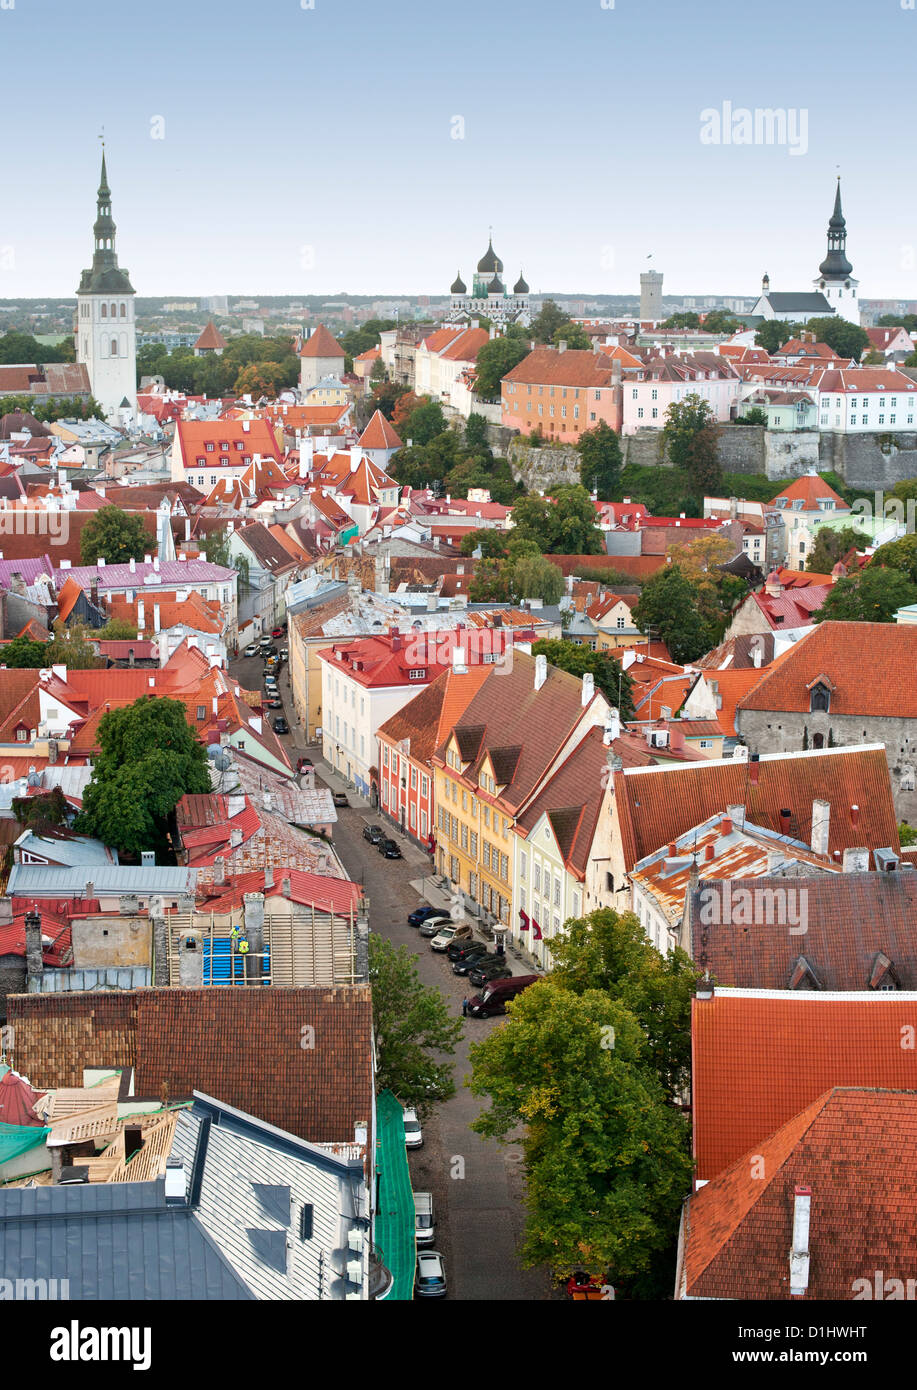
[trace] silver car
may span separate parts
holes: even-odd
[[[417,1253],[417,1260],[415,1282],[415,1298],[441,1298],[447,1296],[447,1286],[443,1256],[435,1250],[424,1250]]]

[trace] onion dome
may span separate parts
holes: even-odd
[[[520,277],[514,286],[513,291],[514,295],[523,295],[529,293],[529,286],[520,272]]]
[[[457,272],[457,276],[451,287],[450,293],[454,295],[464,295],[468,292],[465,284],[461,278],[460,272]]]

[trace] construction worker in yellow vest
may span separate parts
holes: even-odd
[[[243,939],[239,942],[238,949],[239,954],[246,954],[249,952],[250,948],[248,941]]]

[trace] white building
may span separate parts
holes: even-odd
[[[824,431],[847,433],[913,431],[915,427],[917,384],[908,376],[889,365],[884,367],[825,371],[818,380],[817,387],[819,428]]]
[[[846,255],[846,224],[841,205],[840,182],[839,177],[834,206],[828,226],[826,257],[821,263],[811,291],[806,293],[771,293],[769,275],[763,277],[761,294],[752,308],[752,314],[764,318],[806,323],[811,318],[836,316],[856,324],[860,322],[858,282],[852,275],[852,266]]]
[[[77,315],[75,331],[76,360],[87,367],[93,396],[102,407],[109,423],[128,425],[137,411],[136,383],[136,333],[133,297],[135,293],[126,271],[119,268],[115,247],[116,227],[111,214],[111,192],[107,180],[105,157],[103,152],[100,184],[97,197],[97,217],[94,227],[94,252],[92,267],[83,271],[77,295]]]

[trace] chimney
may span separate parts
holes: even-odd
[[[264,886],[265,890],[272,889],[274,888],[273,866],[270,864],[266,864],[264,871]]]
[[[558,353],[564,353],[567,349],[567,344],[566,340],[560,340],[557,346]]]
[[[793,1239],[790,1257],[790,1296],[803,1296],[807,1291],[809,1279],[809,1235],[811,1192],[810,1187],[796,1186],[794,1193],[793,1228]]]
[[[858,824],[859,816],[859,805],[853,804],[850,809],[850,815],[851,823],[854,827]]]
[[[145,607],[143,599],[139,599],[137,605],[137,623],[138,635],[142,635],[145,628]]]
[[[220,855],[215,857],[214,866],[214,874],[213,881],[215,886],[223,886],[226,881],[224,856]]]
[[[43,972],[43,956],[40,912],[34,906],[25,915],[26,972],[27,978],[27,990],[31,993],[40,991],[40,982]]]
[[[713,861],[715,854],[715,845],[709,842],[705,847],[704,852],[704,861],[709,862]]]
[[[595,693],[594,680],[594,674],[591,672],[584,672],[582,679],[581,703],[583,708],[587,708],[592,701]]]
[[[812,806],[812,816],[811,847],[814,852],[824,856],[828,855],[830,812],[830,803],[824,800],[814,799]]]
[[[84,900],[91,901],[94,897],[94,882],[90,880],[85,882],[84,889]]]
[[[535,659],[534,689],[537,691],[541,689],[547,678],[547,659],[545,655],[538,655]]]
[[[677,846],[674,842],[670,842],[668,846],[667,855],[668,859],[673,859],[677,857]]]
[[[617,708],[612,708],[607,712],[603,742],[607,748],[612,745],[620,735],[621,727],[619,712]]]
[[[131,556],[129,560],[129,569],[132,574],[136,572],[136,562],[135,557]]]
[[[463,647],[458,646],[454,646],[452,654],[452,668],[454,673],[459,674],[463,674],[467,672],[467,667],[465,664],[465,652]]]
[[[426,607],[427,612],[435,612],[438,608],[438,598],[436,592],[427,594]]]
[[[733,824],[731,818],[724,816],[721,820],[719,829],[720,831],[720,835],[724,837],[732,834],[733,830]]]
[[[792,812],[788,809],[784,808],[779,811],[780,827],[780,831],[781,835],[788,836],[790,833],[790,828]]]
[[[233,849],[237,848],[242,845],[243,837],[242,828],[234,827],[230,831],[230,848]]]
[[[287,899],[291,899],[291,880],[289,876],[285,876],[282,880],[281,885],[282,896]]]
[[[157,634],[160,632],[160,606],[157,602],[153,608],[154,629],[154,633]]]
[[[264,893],[247,893],[243,895],[244,908],[245,933],[249,947],[249,952],[244,958],[244,969],[247,983],[253,984],[264,980],[264,941],[263,937],[264,925]]]
[[[842,869],[844,873],[859,872],[869,872],[869,849],[865,847],[856,847],[843,850]]]
[[[752,785],[757,785],[759,776],[759,755],[755,753],[750,755],[748,759],[748,771],[749,783]]]

